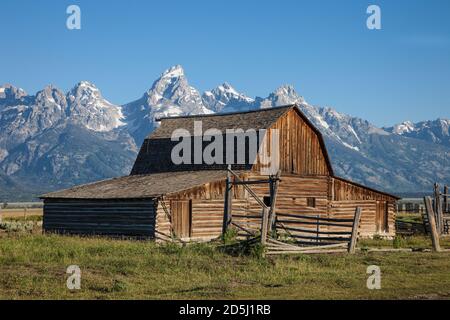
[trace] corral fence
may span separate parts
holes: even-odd
[[[429,211],[432,211],[435,220],[437,231],[440,236],[450,234],[450,204],[449,200],[450,198],[449,189],[448,185],[444,186],[442,193],[440,187],[438,183],[434,183],[434,188],[433,197],[425,197],[424,200],[426,205],[427,213],[424,217],[424,221],[426,225],[427,230],[430,230]]]
[[[441,236],[445,236],[450,234],[450,200],[449,187],[445,185],[442,191],[438,183],[435,183],[432,197],[425,197],[421,199],[405,199],[402,204],[397,206],[407,210],[398,211],[398,213],[413,213],[420,214],[418,221],[412,221],[401,219],[396,219],[396,232],[400,235],[414,235],[419,234],[430,235],[429,207],[434,217],[438,234]],[[427,201],[429,201],[429,205],[427,207]],[[420,208],[420,211],[415,209]]]
[[[235,229],[239,240],[251,243],[259,242],[264,248],[264,255],[271,255],[295,253],[303,253],[307,254],[322,253],[355,252],[359,225],[361,218],[361,208],[357,207],[352,218],[333,218],[321,216],[312,216],[289,213],[277,213],[276,207],[278,186],[280,181],[280,172],[274,175],[270,175],[267,180],[251,181],[243,181],[229,166],[226,185],[223,227],[222,234],[225,234],[230,226]],[[238,204],[232,204],[232,195],[233,185],[242,185],[256,203],[256,207],[243,207]],[[267,203],[256,194],[249,185],[254,184],[269,184],[271,202]]]

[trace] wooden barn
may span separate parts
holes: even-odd
[[[369,237],[378,235],[391,237],[395,235],[396,196],[366,187],[335,175],[321,134],[310,122],[296,105],[238,113],[177,117],[160,119],[160,126],[144,141],[130,175],[88,184],[43,195],[44,205],[44,231],[71,234],[92,234],[149,238],[164,240],[178,239],[187,241],[213,239],[221,235],[224,222],[224,212],[229,211],[233,219],[250,229],[256,229],[261,212],[256,196],[269,206],[273,204],[273,191],[268,183],[259,183],[268,179],[261,172],[261,153],[264,144],[269,144],[271,139],[258,138],[256,159],[251,157],[250,142],[245,139],[245,161],[232,165],[234,183],[229,190],[230,173],[227,169],[226,151],[222,160],[212,164],[195,160],[195,142],[192,148],[191,163],[175,164],[172,160],[172,151],[179,142],[171,139],[174,130],[183,129],[189,133],[193,140],[200,139],[200,150],[204,150],[213,138],[203,139],[211,132],[224,132],[221,137],[225,140],[225,132],[230,129],[255,130],[264,132],[264,137],[271,137],[276,131],[279,137],[279,172],[276,196],[276,217],[289,235],[297,235],[304,240],[314,240],[319,230],[318,224],[314,224],[315,219],[353,218],[356,206],[362,209],[359,230],[360,237]],[[306,222],[298,229],[298,221],[289,218],[297,215],[312,217],[312,222]],[[319,226],[330,234],[339,234],[339,226]],[[194,132],[200,122],[202,127],[200,136]],[[245,182],[251,186],[251,190],[236,181]],[[267,145],[266,151],[272,148]]]

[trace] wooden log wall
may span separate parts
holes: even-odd
[[[396,234],[396,224],[395,224],[397,213],[397,208],[396,203],[392,201],[388,201],[387,205],[388,207],[388,235],[391,236],[395,236]]]
[[[158,199],[157,210],[155,222],[155,237],[157,241],[170,241],[172,238],[171,217],[170,206],[170,200],[164,199]]]
[[[63,234],[90,235],[96,235],[119,236],[143,238],[154,238],[155,232],[155,218],[156,214],[155,201],[149,199],[141,200],[67,200],[46,199],[44,202],[44,207],[43,228],[45,232],[51,232]]]
[[[169,217],[171,213],[170,200],[192,200],[191,227],[191,240],[204,240],[216,238],[221,235],[224,210],[225,180],[205,184],[182,192],[169,195],[159,200],[157,213],[156,226],[156,234],[159,240],[167,241],[172,236],[171,223]],[[233,194],[232,207],[235,208],[246,205],[246,193],[243,186],[233,186]]]
[[[356,207],[360,206],[362,210],[361,237],[373,237],[377,232],[377,198],[379,203],[387,203],[388,209],[388,232],[383,235],[395,236],[395,204],[390,197],[352,184],[348,182],[326,176],[301,176],[290,174],[282,174],[278,191],[276,211],[279,222],[276,228],[283,233],[304,238],[313,241],[318,237],[320,232],[342,233],[343,237],[349,228],[323,224],[317,230],[317,224],[321,217],[327,218],[348,219],[353,218]],[[169,215],[164,211],[162,205],[158,204],[156,227],[157,234],[171,234],[169,216],[171,211],[170,206],[170,200],[192,200],[191,235],[192,239],[210,239],[220,236],[222,225],[224,205],[225,180],[206,184],[183,192],[167,196],[164,202]],[[234,185],[233,190],[232,210],[233,220],[242,228],[238,228],[240,237],[249,236],[248,232],[260,232],[262,208],[256,200],[249,196],[242,185]],[[260,198],[270,197],[269,184],[252,184],[251,187]],[[267,176],[263,176],[255,172],[241,173],[241,179],[253,181],[267,180]],[[311,220],[299,220],[294,216],[303,216],[317,217],[315,222]],[[308,206],[308,198],[314,198],[315,207]],[[333,197],[340,200],[332,201]]]
[[[361,237],[372,237],[378,233],[376,221],[377,205],[377,200],[350,200],[346,201],[333,201],[330,205],[330,217],[343,218],[353,218],[356,207],[360,207],[362,211],[359,231]],[[395,236],[395,223],[394,204],[390,204],[388,207],[389,216],[388,221],[388,231],[384,236]]]
[[[341,218],[353,218],[355,213],[356,207],[361,207],[361,219],[359,229],[359,233],[361,237],[371,237],[377,232],[375,223],[376,211],[376,200],[350,200],[348,201],[334,201],[330,203],[330,217]],[[329,229],[332,230],[337,231],[340,229],[333,227]]]

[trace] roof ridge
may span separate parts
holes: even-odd
[[[265,112],[280,109],[287,108],[285,109],[291,108],[297,106],[297,104],[288,104],[290,105],[277,106],[275,107],[259,109],[243,111],[232,112],[218,113],[210,114],[188,115],[180,116],[155,118],[155,121],[159,122],[162,120],[182,119],[185,118],[197,118],[214,117],[218,117],[231,115],[244,114],[260,112]]]

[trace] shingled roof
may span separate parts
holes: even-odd
[[[265,109],[261,109],[236,113],[226,113],[218,114],[198,115],[173,117],[169,117],[157,119],[157,121],[161,121],[161,126],[149,135],[146,139],[158,139],[171,138],[174,130],[182,128],[192,132],[194,124],[194,121],[202,121],[202,127],[203,131],[210,129],[217,129],[224,132],[228,129],[242,129],[244,130],[253,129],[257,130],[270,128],[280,117],[291,109],[295,107],[295,105],[289,105],[278,107]]]
[[[223,180],[226,176],[226,171],[200,171],[159,173],[147,175],[136,175],[120,177],[78,186],[72,188],[46,194],[41,196],[42,199],[117,199],[129,199],[152,198],[187,190],[194,187],[200,186],[206,183]]]

